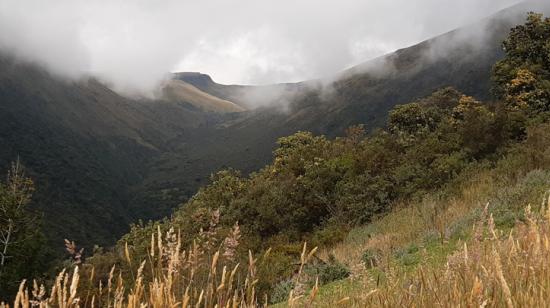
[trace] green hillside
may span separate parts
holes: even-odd
[[[165,191],[162,202],[170,202],[169,195],[177,199],[179,188],[197,188],[208,183],[208,177],[219,170],[229,167],[239,170],[246,174],[263,168],[273,157],[272,153],[279,138],[303,131],[326,135],[331,138],[344,135],[347,127],[362,124],[368,132],[385,126],[388,113],[394,106],[416,100],[429,95],[440,88],[452,87],[465,94],[483,101],[491,101],[490,80],[492,66],[503,56],[501,45],[511,27],[522,22],[529,10],[546,9],[539,3],[527,2],[505,10],[479,22],[363,64],[326,79],[307,81],[302,83],[259,86],[219,85],[206,75],[197,73],[176,73],[175,78],[180,79],[208,93],[237,103],[250,104],[247,100],[266,94],[259,107],[237,115],[228,116],[217,123],[191,130],[170,142],[175,150],[152,163],[145,190],[152,195],[161,190]],[[152,199],[150,205],[160,203]],[[180,201],[174,201],[172,207]]]
[[[526,8],[539,8],[528,3],[505,10],[488,19],[350,69],[330,79],[261,87],[216,85],[207,75],[178,73],[170,83],[179,87],[159,100],[122,97],[96,80],[65,81],[34,64],[22,63],[7,55],[0,56],[0,164],[6,168],[7,178],[0,182],[0,297],[18,307],[104,307],[210,307],[275,305],[302,306],[445,306],[545,306],[548,283],[550,182],[550,19],[531,12],[525,21]],[[245,98],[267,90],[282,90],[283,94],[257,109]],[[472,36],[475,29],[485,29],[483,37]]]
[[[95,80],[87,80],[76,83],[63,81],[32,65],[16,62],[13,58],[5,56],[0,58],[0,137],[0,164],[3,170],[8,167],[10,162],[18,158],[24,163],[36,183],[36,201],[33,206],[44,214],[48,233],[60,245],[65,236],[84,243],[110,244],[127,229],[127,225],[137,219],[130,203],[129,187],[141,182],[145,174],[147,160],[167,150],[166,142],[187,128],[197,126],[208,121],[210,116],[182,103],[131,101],[120,96]]]
[[[415,100],[443,87],[451,86],[464,93],[483,100],[489,97],[489,78],[491,67],[502,55],[499,45],[509,28],[522,19],[525,11],[536,6],[525,4],[511,8],[475,25],[452,32],[351,69],[329,79],[261,87],[247,86],[225,86],[214,83],[208,76],[197,74],[176,74],[174,78],[183,80],[208,93],[184,91],[185,96],[169,97],[164,100],[131,99],[119,96],[97,80],[63,81],[33,64],[20,63],[7,54],[0,58],[1,131],[0,165],[6,167],[18,156],[35,180],[37,192],[34,207],[44,213],[46,226],[54,246],[61,250],[61,240],[66,237],[73,239],[89,248],[95,244],[110,245],[127,230],[129,223],[142,219],[158,219],[170,214],[172,209],[189,198],[208,181],[210,174],[229,166],[246,174],[260,169],[270,161],[278,138],[303,130],[332,137],[343,136],[346,127],[362,123],[368,132],[384,126],[388,112],[393,106]],[[247,112],[223,114],[201,109],[201,104],[229,104],[225,100],[250,106],[263,95],[268,97],[259,103],[266,105]],[[473,28],[487,28],[489,34],[474,45],[464,41]],[[438,50],[445,45],[449,49],[427,59],[425,55],[431,50]],[[281,109],[269,103],[289,105],[287,109]],[[380,73],[380,63],[384,64],[384,70]]]
[[[74,242],[65,242],[70,258],[62,265],[66,268],[53,280],[41,279],[55,290],[48,297],[36,283],[31,297],[25,290],[32,287],[23,281],[15,299],[15,307],[24,306],[31,300],[44,304],[56,303],[60,306],[202,306],[206,307],[275,305],[280,306],[427,306],[435,304],[443,306],[544,306],[548,302],[544,292],[548,286],[550,188],[550,63],[549,59],[550,19],[533,13],[524,24],[513,28],[504,42],[505,56],[492,67],[494,101],[482,102],[453,88],[442,88],[428,96],[391,108],[384,128],[369,133],[361,126],[350,126],[343,137],[332,138],[303,131],[279,139],[270,164],[248,175],[229,169],[217,172],[205,186],[166,219],[136,224],[111,248],[97,248],[93,255],[85,255]],[[35,250],[41,239],[33,230],[21,209],[29,203],[33,185],[16,164],[0,188],[0,214],[7,215],[8,228],[0,231],[19,236],[18,252]],[[21,252],[20,258],[1,263],[2,287],[7,297],[15,293],[23,271],[9,271],[17,266],[37,264]],[[11,230],[14,221],[20,227],[15,234]]]
[[[0,118],[2,147],[0,151],[0,164],[5,170],[18,156],[36,182],[37,196],[34,207],[44,212],[47,229],[54,244],[67,237],[91,247],[95,244],[108,245],[129,229],[128,224],[139,219],[158,219],[170,214],[173,208],[193,195],[199,187],[207,183],[211,173],[229,167],[240,170],[245,174],[258,170],[270,161],[278,138],[303,130],[332,137],[343,136],[346,127],[363,123],[367,131],[384,126],[388,112],[393,106],[415,100],[443,87],[451,86],[464,93],[483,100],[489,98],[490,70],[495,61],[501,57],[499,43],[509,28],[523,18],[524,12],[537,6],[533,4],[524,4],[504,11],[478,24],[452,32],[348,70],[331,79],[261,87],[218,85],[206,76],[195,74],[177,74],[174,78],[184,80],[210,94],[190,95],[179,97],[167,97],[163,100],[131,99],[120,96],[96,80],[64,81],[33,64],[22,63],[7,55],[0,57]],[[286,110],[271,106],[261,107],[247,112],[223,114],[212,112],[230,104],[225,99],[248,106],[265,92],[276,103],[289,104]],[[489,34],[474,46],[464,41],[473,28],[487,28]],[[444,44],[449,50],[427,59],[427,51],[440,49]],[[213,102],[224,105],[205,112],[199,105]],[[278,98],[273,92],[284,95]]]

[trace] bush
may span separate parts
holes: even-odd
[[[334,256],[330,256],[329,262],[306,266],[304,271],[308,276],[312,277],[311,284],[313,285],[315,282],[315,277],[318,277],[319,281],[319,284],[323,285],[331,282],[343,279],[348,277],[351,273],[350,269],[341,263],[335,260]]]
[[[519,221],[524,221],[524,209],[517,204],[531,204],[534,210],[539,210],[540,202],[537,198],[547,192],[550,182],[550,172],[541,170],[533,170],[520,179],[515,186],[503,188],[499,190],[495,197],[491,200],[489,209],[493,216],[496,226],[500,228],[511,228]]]
[[[412,244],[407,247],[403,249],[398,250],[395,254],[395,256],[399,261],[399,262],[405,266],[412,266],[418,264],[420,260],[420,258],[418,254],[419,250],[418,246],[414,244]]]
[[[311,242],[313,246],[329,247],[344,240],[347,235],[349,231],[349,226],[337,224],[330,224],[325,227],[319,229],[313,234]]]
[[[379,262],[380,254],[378,250],[372,249],[369,249],[365,250],[362,256],[362,260],[366,269],[368,269],[373,268],[377,266]]]
[[[284,280],[275,285],[270,298],[270,303],[273,304],[283,302],[287,300],[289,296],[290,292],[294,287],[294,282],[291,280]]]

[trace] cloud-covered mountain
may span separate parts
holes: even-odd
[[[259,87],[217,84],[206,75],[185,73],[175,75],[161,100],[133,99],[121,96],[97,80],[88,78],[70,81],[60,79],[37,65],[23,62],[5,54],[0,59],[0,167],[19,157],[34,178],[38,189],[34,206],[45,213],[47,228],[56,242],[66,237],[88,244],[110,244],[125,231],[129,223],[138,219],[152,219],[168,215],[173,207],[193,194],[212,172],[229,166],[248,172],[259,169],[269,160],[277,138],[304,130],[336,136],[350,125],[364,124],[370,129],[383,126],[389,109],[398,104],[406,103],[427,95],[441,87],[452,86],[470,95],[485,99],[490,97],[490,73],[492,66],[502,55],[500,44],[511,27],[524,21],[526,11],[543,9],[532,4],[523,4],[511,8],[473,25],[448,33],[352,68],[328,78],[303,82]]]

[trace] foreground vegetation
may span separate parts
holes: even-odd
[[[339,261],[349,266],[353,272],[350,278],[321,287],[317,296],[317,306],[333,306],[344,299],[349,306],[428,306],[432,303],[447,307],[483,305],[490,306],[507,306],[505,299],[493,249],[497,249],[502,264],[500,269],[511,292],[514,306],[530,306],[530,302],[542,307],[545,299],[535,292],[543,292],[530,285],[544,286],[549,276],[543,262],[548,262],[547,252],[529,251],[545,241],[548,233],[538,235],[526,234],[526,230],[532,230],[535,222],[539,231],[548,232],[548,197],[550,185],[550,172],[538,169],[528,172],[526,168],[512,174],[505,171],[510,162],[510,157],[501,162],[497,168],[469,173],[464,181],[451,189],[452,194],[443,199],[434,195],[427,196],[422,202],[406,204],[376,222],[352,230],[344,241],[330,248],[319,251],[319,257],[326,258],[332,254]],[[520,247],[510,248],[511,242]]]
[[[505,44],[506,58],[495,66],[494,74],[496,103],[482,103],[451,88],[441,89],[430,96],[395,108],[389,115],[386,129],[367,135],[361,126],[350,127],[345,137],[333,139],[302,132],[280,139],[272,164],[246,177],[233,170],[222,171],[213,176],[211,184],[203,188],[169,218],[158,222],[138,223],[112,250],[99,248],[87,259],[74,242],[65,241],[70,258],[57,278],[44,283],[51,285],[49,293],[39,282],[22,281],[24,273],[15,271],[3,280],[20,286],[13,302],[15,307],[42,306],[71,307],[75,306],[156,307],[179,306],[254,306],[284,302],[288,305],[423,306],[435,303],[440,306],[540,306],[545,304],[545,290],[549,287],[547,266],[549,255],[550,209],[547,191],[550,187],[550,56],[550,20],[533,13],[525,24],[514,29]],[[22,185],[24,201],[1,198],[4,207],[27,203],[30,192]],[[24,266],[24,259],[13,258],[6,266]],[[10,196],[9,181],[1,187],[3,196]],[[12,215],[3,213],[1,219],[10,221]],[[27,229],[20,239],[31,233]]]
[[[465,184],[453,198],[437,203],[442,208],[435,210],[432,199],[398,209],[374,223],[353,230],[343,242],[329,249],[319,251],[303,246],[300,255],[297,274],[290,281],[296,286],[285,295],[284,306],[333,306],[337,304],[349,306],[428,306],[434,304],[441,306],[544,306],[546,302],[545,292],[549,275],[546,264],[550,261],[550,247],[547,242],[550,234],[549,172],[534,170],[505,185],[497,171],[486,172]],[[181,235],[172,230],[152,236],[148,258],[139,263],[135,273],[127,273],[115,266],[96,286],[96,271],[87,264],[74,267],[71,271],[59,273],[51,292],[36,283],[22,283],[14,307],[47,306],[72,307],[79,306],[96,306],[137,307],[144,303],[154,307],[181,306],[256,306],[265,303],[266,299],[257,293],[258,268],[270,260],[270,252],[259,256],[249,255],[248,262],[230,267],[229,254],[221,250],[210,256],[205,256],[197,244],[185,252],[181,246]],[[320,287],[318,278],[311,287],[295,288],[308,282],[307,266],[315,262],[315,255],[323,258],[329,254],[352,268],[352,277]],[[126,264],[132,264],[135,256],[126,246],[122,254]],[[434,218],[433,211],[437,211],[437,223],[429,225],[428,220]],[[24,292],[27,285],[33,292]],[[532,201],[531,206],[522,206]]]

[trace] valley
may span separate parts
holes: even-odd
[[[178,205],[193,195],[199,187],[209,182],[209,175],[223,168],[233,168],[248,173],[257,170],[270,161],[278,138],[302,131],[339,137],[347,127],[361,123],[370,131],[384,126],[388,112],[393,107],[425,96],[440,88],[450,86],[482,100],[490,98],[490,77],[492,65],[503,56],[499,45],[510,27],[523,19],[525,8],[519,5],[468,27],[454,31],[341,72],[334,77],[297,83],[266,86],[217,85],[208,75],[196,73],[177,73],[161,100],[127,98],[119,95],[96,80],[64,81],[33,64],[22,63],[7,56],[2,57],[0,75],[2,149],[0,153],[0,165],[6,166],[18,156],[36,178],[38,193],[36,209],[44,212],[47,228],[58,244],[65,236],[89,247],[95,244],[108,245],[124,233],[132,221],[164,218]],[[472,38],[470,33],[479,28],[485,29],[484,36]],[[104,225],[96,225],[100,220]]]
[[[0,299],[20,307],[181,307],[246,307],[421,306],[474,306],[489,307],[542,306],[546,303],[548,247],[550,144],[550,6],[541,0],[518,3],[473,23],[319,78],[298,82],[249,85],[219,83],[205,72],[167,72],[152,92],[123,92],[112,79],[86,72],[76,77],[63,76],[40,60],[31,61],[15,49],[0,50],[0,173],[8,176],[0,181]]]

